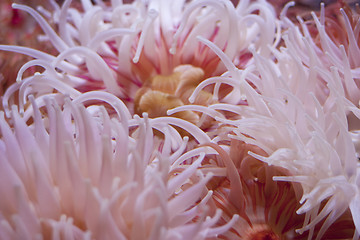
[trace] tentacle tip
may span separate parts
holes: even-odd
[[[147,112],[143,112],[142,117],[143,115],[143,119],[147,120],[149,118],[149,114]]]
[[[174,43],[173,46],[169,49],[169,53],[173,55],[177,54],[176,53],[176,46]]]
[[[168,109],[170,110],[167,110],[166,114],[169,116],[170,115],[174,113],[173,109]]]
[[[200,41],[204,41],[205,39],[205,38],[199,35],[195,37],[197,38],[196,39]]]
[[[304,213],[304,212],[300,207],[296,212],[296,214],[300,215]]]
[[[195,97],[194,96],[190,96],[188,99],[188,100],[192,105],[195,101]]]
[[[21,4],[13,3],[12,3],[11,6],[11,7],[15,9]]]
[[[139,62],[139,58],[140,57],[136,56],[132,59],[133,63],[135,63],[135,64]]]
[[[189,137],[188,136],[184,136],[183,139],[183,141],[188,142],[189,141]]]
[[[11,118],[11,111],[7,108],[4,109],[6,118]]]

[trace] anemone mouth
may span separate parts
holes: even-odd
[[[205,76],[204,72],[201,68],[190,65],[179,65],[174,69],[173,73],[166,75],[155,75],[143,84],[143,86],[136,91],[134,102],[134,112],[139,115],[142,115],[145,111],[151,119],[152,118],[168,116],[180,118],[190,122],[194,124],[198,124],[201,118],[202,114],[191,110],[186,110],[168,114],[168,110],[179,107],[182,107],[189,104],[189,98],[196,87],[200,82],[204,80]],[[207,106],[217,102],[209,91],[205,90],[201,90],[198,94],[194,102],[194,105]],[[209,127],[213,121],[210,117],[206,117],[199,125],[203,128]]]
[[[243,68],[251,61],[252,55],[247,47],[258,40],[258,35],[263,33],[257,29],[263,29],[261,25],[263,16],[269,21],[269,31],[264,31],[265,40],[261,40],[259,48],[267,49],[268,44],[273,45],[274,17],[269,9],[260,5],[247,2],[239,3],[239,11],[230,2],[224,1],[219,2],[211,0],[203,2],[180,1],[175,9],[169,4],[162,3],[160,8],[157,3],[142,3],[134,1],[81,1],[81,3],[68,1],[58,1],[62,6],[57,5],[53,12],[42,10],[38,12],[34,10],[19,4],[13,4],[14,9],[25,11],[37,21],[45,33],[45,37],[59,54],[58,56],[51,56],[36,50],[18,47],[12,48],[5,46],[0,46],[3,50],[19,52],[34,57],[37,61],[31,61],[26,67],[41,65],[45,70],[41,74],[63,82],[82,93],[97,90],[109,91],[121,99],[138,114],[146,111],[136,109],[140,106],[134,106],[134,97],[139,88],[143,88],[145,83],[159,75],[171,75],[176,67],[182,64],[190,64],[203,70],[205,79],[214,76],[218,76],[227,70],[222,61],[213,50],[206,47],[197,37],[200,36],[211,41],[233,61],[236,66]],[[186,112],[191,122],[196,122],[198,113],[194,113]],[[250,29],[252,33],[248,37],[242,26]],[[200,94],[207,98],[212,94]],[[22,70],[17,79],[20,82]],[[253,17],[260,19],[254,21]],[[244,23],[249,21],[249,26]],[[245,11],[249,7],[250,12]]]

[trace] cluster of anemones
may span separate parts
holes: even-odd
[[[179,1],[152,0],[113,1],[66,0],[61,4],[53,0],[49,4],[53,10],[41,8],[37,11],[25,5],[13,4],[13,9],[32,16],[43,29],[42,48],[38,50],[21,46],[0,45],[1,50],[20,53],[34,58],[22,66],[16,77],[16,83],[4,85],[7,89],[2,97],[0,122],[0,239],[313,239],[358,239],[360,228],[360,190],[358,162],[360,147],[359,121],[360,117],[359,48],[359,14],[344,3],[344,10],[334,10],[334,4],[310,14],[313,18],[288,18],[286,13],[294,3],[283,4],[281,12],[264,0],[252,1],[209,0]],[[12,76],[2,70],[4,80]],[[35,67],[42,69],[33,74]]]

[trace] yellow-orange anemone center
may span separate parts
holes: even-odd
[[[146,81],[143,85],[136,93],[134,103],[134,110],[136,114],[140,115],[145,112],[147,112],[149,117],[154,118],[156,117],[167,116],[167,110],[188,104],[189,104],[188,99],[197,85],[204,80],[204,72],[201,68],[190,65],[178,65],[170,75],[157,75]],[[183,119],[193,123],[198,123],[201,114],[188,110],[172,114],[171,116]],[[204,90],[202,90],[197,96],[193,104],[206,106],[215,102],[211,93]],[[206,122],[202,127],[209,124]]]

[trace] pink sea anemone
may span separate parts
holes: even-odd
[[[71,98],[83,92],[100,89],[112,93],[124,101],[132,113],[140,114],[146,111],[150,117],[166,116],[166,110],[189,103],[187,99],[198,83],[209,77],[222,75],[226,69],[216,54],[204,45],[198,38],[200,36],[211,41],[219,48],[241,69],[251,61],[251,54],[247,48],[252,45],[262,56],[270,56],[268,45],[275,45],[279,39],[276,32],[278,25],[274,12],[269,4],[264,1],[253,2],[241,0],[236,7],[229,1],[179,1],[171,2],[154,0],[150,1],[135,1],[125,4],[120,1],[103,2],[99,1],[95,5],[89,1],[81,1],[81,6],[74,5],[68,0],[54,12],[49,12],[57,26],[57,31],[53,30],[41,15],[31,8],[21,5],[12,5],[15,9],[26,11],[36,19],[44,31],[48,39],[59,52],[57,56],[27,48],[15,46],[0,46],[1,50],[16,51],[37,58],[27,63],[19,72],[17,80],[28,84],[43,81],[47,82],[45,89],[36,88],[35,97],[54,91],[68,93],[68,88],[73,88]],[[211,89],[204,89],[194,102],[199,105],[208,105],[218,100],[210,94]],[[22,75],[25,70],[34,65],[43,67],[44,71],[39,75],[22,80]],[[198,124],[201,113],[197,112],[177,113],[177,116]],[[228,89],[224,86],[217,97],[221,98],[228,93]],[[17,87],[9,91],[10,95]],[[196,77],[189,77],[196,72]]]
[[[360,53],[358,41],[359,35],[359,22],[358,13],[354,12],[345,4],[344,8],[334,10],[334,6],[329,6],[330,10],[323,5],[318,17],[313,11],[311,14],[312,18],[305,21],[302,18],[298,18],[301,28],[299,28],[285,17],[283,22],[286,30],[284,35],[287,47],[292,49],[306,66],[311,66],[312,69],[319,68],[326,68],[329,72],[331,67],[335,66],[339,72],[346,96],[350,100],[357,105],[360,99],[359,89],[360,81],[359,70],[360,65],[359,60]],[[323,84],[322,88],[326,97],[327,94],[326,79],[317,82]]]
[[[125,3],[116,0],[104,2],[84,0],[74,3],[66,0],[61,7],[52,1],[55,11],[40,10],[42,14],[24,5],[13,4],[14,9],[22,10],[33,16],[45,32],[45,37],[59,53],[48,53],[26,47],[1,45],[0,49],[25,54],[34,57],[19,70],[16,83],[10,86],[2,98],[3,111],[0,115],[0,177],[0,195],[5,196],[0,203],[0,236],[5,239],[21,238],[70,239],[305,239],[359,238],[360,224],[359,212],[360,196],[358,158],[360,154],[359,119],[358,47],[359,24],[350,24],[349,14],[343,13],[348,41],[342,47],[326,29],[324,7],[319,16],[312,14],[318,34],[316,40],[309,24],[299,17],[299,25],[286,18],[287,4],[277,20],[275,10],[265,1],[240,1],[235,6],[227,0],[171,1],[154,0]],[[23,75],[35,65],[44,69],[30,76]],[[53,22],[55,27],[50,26],[42,15]],[[334,232],[331,228],[341,226],[341,230]]]
[[[256,66],[252,66],[239,73],[241,82],[227,82],[240,91],[249,104],[245,106],[224,105],[220,107],[238,113],[242,118],[235,120],[217,118],[217,120],[233,126],[230,137],[259,147],[264,153],[249,153],[254,157],[259,159],[270,165],[286,169],[288,176],[274,177],[275,181],[286,181],[302,183],[303,198],[299,202],[303,205],[297,210],[298,214],[306,214],[304,225],[298,232],[303,233],[309,229],[309,239],[316,236],[320,240],[332,224],[350,209],[355,226],[358,230],[358,207],[359,191],[358,178],[359,174],[356,147],[353,137],[353,133],[349,132],[347,116],[350,112],[359,118],[359,109],[350,101],[346,97],[341,76],[336,68],[332,66],[331,71],[309,64],[304,64],[301,60],[295,47],[296,41],[288,41],[286,34],[284,38],[287,45],[279,50],[274,50],[277,61],[273,61],[254,53]],[[308,59],[312,62],[315,55],[309,47]],[[321,228],[315,233],[316,224],[321,224]],[[201,88],[211,81],[205,80]],[[306,39],[302,39],[304,45],[308,44]],[[227,138],[224,134],[219,140]],[[357,238],[357,230],[353,236]]]
[[[221,215],[221,210],[217,211],[210,217],[207,204],[213,192],[206,190],[206,185],[212,174],[204,174],[198,169],[207,151],[184,152],[187,140],[165,137],[164,141],[157,141],[153,136],[153,128],[162,131],[171,131],[171,127],[164,121],[137,118],[132,119],[127,111],[117,102],[112,103],[120,114],[110,117],[104,107],[92,105],[86,107],[82,104],[84,98],[77,98],[71,101],[68,97],[58,98],[47,97],[40,101],[30,96],[31,106],[31,114],[20,115],[15,106],[12,107],[10,119],[6,120],[3,112],[0,113],[0,177],[0,194],[2,198],[0,202],[0,239],[7,239],[189,239],[205,239],[224,232],[236,221],[237,216],[223,226],[215,226]],[[192,131],[200,142],[207,136],[199,131]]]
[[[234,214],[238,214],[239,218],[229,231],[219,236],[219,239],[243,239],[247,240],[262,239],[276,240],[281,239],[352,239],[354,232],[354,224],[349,210],[336,219],[330,228],[323,231],[320,225],[316,227],[310,232],[299,232],[298,229],[302,227],[305,219],[304,215],[295,212],[302,205],[299,203],[302,193],[302,189],[300,184],[281,181],[273,181],[273,177],[289,176],[289,172],[285,168],[274,166],[270,166],[266,163],[262,162],[248,154],[249,151],[264,155],[263,151],[254,145],[250,145],[238,140],[231,140],[230,146],[230,151],[226,151],[227,145],[212,145],[219,153],[219,157],[214,161],[220,161],[216,165],[226,167],[227,171],[226,177],[217,172],[207,186],[214,191],[212,199],[213,204],[223,210],[224,214],[219,223],[226,223]],[[208,165],[203,165],[205,170]]]

